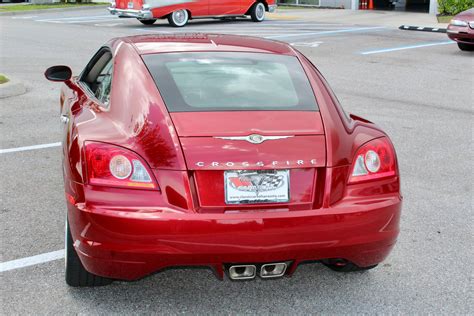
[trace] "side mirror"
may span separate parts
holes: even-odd
[[[72,72],[70,68],[67,66],[61,65],[57,65],[59,66],[54,66],[50,67],[46,70],[44,74],[46,78],[47,79],[54,82],[64,82],[70,80],[72,76]]]

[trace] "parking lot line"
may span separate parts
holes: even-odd
[[[17,16],[19,17],[15,16],[11,18],[13,19],[31,19],[39,16],[34,15],[36,16]]]
[[[67,24],[82,23],[90,23],[105,22],[112,21],[116,22],[118,21],[117,18],[113,18],[114,17],[110,18],[97,19],[85,20],[75,20],[64,22],[58,22],[61,23]],[[54,23],[59,23],[56,21],[54,21]]]
[[[315,35],[329,35],[341,33],[355,32],[368,31],[380,29],[385,29],[385,27],[363,27],[361,28],[355,28],[336,30],[327,31],[323,31],[308,33],[307,33],[285,34],[272,36],[268,36],[265,38],[271,38],[269,39],[277,38],[298,37],[302,37],[310,35],[312,36]]]
[[[110,15],[87,16],[83,16],[65,17],[56,17],[44,19],[42,19],[34,20],[40,22],[49,21],[56,20],[54,21],[65,20],[87,20],[101,18],[110,18],[114,16]]]
[[[223,28],[218,31],[217,33],[215,29],[207,28],[196,28],[191,31],[193,33],[213,33],[224,34],[222,33],[229,34],[265,34],[269,35],[274,33],[275,35],[280,34],[287,32],[294,34],[295,30],[293,29],[278,30],[274,28],[263,28],[258,30],[252,29],[241,28],[237,29]],[[160,29],[140,28],[136,28],[135,30],[148,33],[172,33],[187,34],[191,32],[188,30],[165,31]],[[297,34],[304,35],[310,33],[314,33],[316,30],[302,30]],[[321,32],[325,30],[321,29]]]
[[[0,154],[10,153],[15,152],[26,151],[40,149],[55,147],[57,147],[61,146],[61,142],[58,142],[54,143],[44,144],[28,146],[12,148],[4,149],[0,149]]]
[[[436,42],[430,43],[424,43],[415,45],[403,46],[398,47],[390,48],[375,50],[361,52],[360,54],[365,55],[375,54],[382,53],[397,51],[404,50],[419,48],[426,47],[434,46],[451,44],[455,44],[457,42],[453,41],[449,40],[449,41]]]
[[[0,263],[0,272],[4,272],[7,271],[26,267],[35,265],[52,261],[57,260],[64,258],[64,249],[59,250],[29,257],[8,261]]]

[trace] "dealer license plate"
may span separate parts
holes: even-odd
[[[260,170],[256,171],[242,170],[224,171],[225,189],[225,200],[226,204],[240,204],[263,203],[283,203],[289,201],[289,170]]]

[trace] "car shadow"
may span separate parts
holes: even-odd
[[[161,314],[191,313],[198,314],[214,314],[218,313],[237,314],[256,313],[256,311],[275,312],[282,314],[290,313],[298,302],[304,302],[313,306],[319,301],[326,302],[334,301],[335,297],[354,296],[360,286],[369,287],[376,284],[378,274],[383,274],[382,269],[364,272],[346,273],[339,273],[333,272],[320,264],[309,264],[300,266],[292,277],[285,277],[277,279],[263,280],[259,278],[248,281],[232,281],[228,279],[221,281],[216,278],[210,270],[198,269],[175,269],[167,270],[135,282],[115,282],[110,286],[95,288],[69,288],[68,293],[72,299],[82,306],[94,306],[93,313],[115,313],[128,314],[134,312],[153,312]]]
[[[137,21],[136,25],[132,23],[124,25],[123,27],[130,28],[144,28],[152,30],[161,29],[167,29],[179,31],[186,31],[186,27],[201,26],[207,26],[230,25],[246,25],[265,24],[266,20],[260,23],[255,23],[249,18],[238,18],[234,19],[207,19],[191,20],[186,26],[182,27],[174,27],[169,25],[166,19],[161,19],[151,25],[144,25]]]

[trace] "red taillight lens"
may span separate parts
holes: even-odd
[[[99,185],[121,187],[154,189],[159,188],[151,176],[151,172],[144,161],[137,155],[131,151],[124,148],[108,144],[95,142],[87,142],[85,145],[86,163],[88,182],[94,185]]]
[[[395,153],[391,144],[386,137],[381,137],[383,138],[376,139],[365,144],[358,150],[354,160],[349,179],[349,184],[354,183],[384,178],[394,176],[396,175],[396,164]]]

